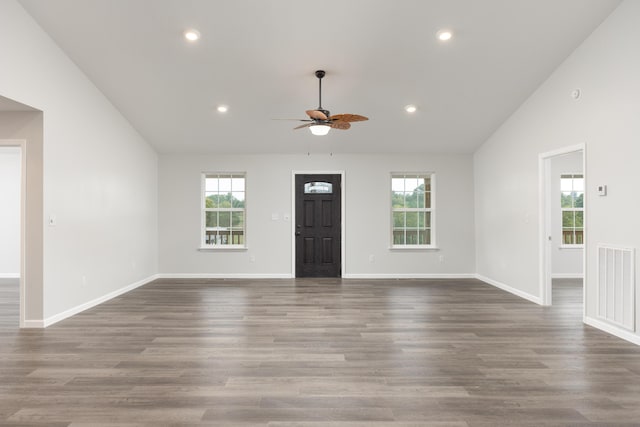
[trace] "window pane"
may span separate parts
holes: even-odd
[[[563,230],[563,244],[568,244],[566,245],[574,244],[574,234],[573,229],[568,229],[570,230]]]
[[[244,233],[241,231],[232,231],[230,235],[230,240],[229,244],[238,245],[244,245]]]
[[[233,177],[231,180],[231,190],[234,192],[244,192],[245,188],[245,179],[240,177]]]
[[[405,192],[412,192],[418,187],[419,183],[418,179],[416,178],[405,178]]]
[[[231,186],[232,181],[230,177],[226,176],[224,177],[220,177],[219,180],[219,192],[222,193],[228,193],[232,191],[232,184]]]
[[[574,212],[572,211],[565,211],[563,212],[562,213],[562,227],[565,228],[573,228],[575,225],[574,216]]]
[[[220,208],[230,208],[231,206],[231,193],[226,193],[228,194],[219,194],[218,197],[218,203],[217,207]]]
[[[579,208],[583,208],[584,206],[584,193],[582,192],[576,192],[575,195],[574,201],[575,207]]]
[[[583,228],[584,226],[584,212],[580,211],[576,211],[574,216],[575,220],[574,226],[577,228]]]
[[[425,190],[425,178],[423,177],[419,177],[418,180],[418,185],[416,189],[416,191],[424,192]]]
[[[418,231],[416,230],[407,230],[405,240],[406,238],[405,244],[410,245],[417,245],[419,240],[418,237]]]
[[[422,229],[426,227],[426,212],[418,212],[418,220],[417,227]]]
[[[404,234],[404,230],[394,230],[393,233],[393,244],[396,245],[401,245],[405,244]]]
[[[575,231],[575,240],[576,244],[584,244],[584,234],[583,230],[579,229]]]
[[[425,192],[425,208],[431,208],[431,192],[427,192],[426,194]]]
[[[562,175],[561,180],[561,191],[564,192],[571,192],[573,189],[573,180],[570,175]]]
[[[406,212],[406,227],[409,228],[416,228],[418,225],[418,213],[416,212]]]
[[[576,175],[573,181],[573,190],[579,192],[583,192],[584,190],[584,180],[581,175]]]
[[[423,192],[417,192],[416,195],[417,204],[417,208],[424,208],[425,206],[425,193]]]
[[[231,224],[233,228],[243,228],[244,226],[244,212],[232,212],[232,224]]]
[[[431,223],[431,212],[426,212],[426,220],[425,225],[427,228],[431,228],[432,224]]]
[[[305,183],[304,188],[304,194],[312,194],[316,193],[329,194],[333,193],[332,183],[326,182],[312,182],[308,183]]]
[[[230,227],[231,225],[231,212],[219,212],[219,217],[218,226],[222,229],[226,229]]]
[[[217,177],[215,178],[206,178],[205,181],[205,192],[217,192],[218,190],[218,179]]]
[[[562,192],[561,195],[561,208],[572,208],[573,206],[573,197],[571,192]]]
[[[405,225],[405,212],[393,212],[393,222],[394,228],[404,227]]]
[[[392,177],[392,191],[395,192],[404,192],[404,178],[394,177]]]
[[[416,208],[417,206],[417,194],[414,192],[405,192],[405,206],[408,208]]]
[[[231,198],[231,206],[235,208],[240,208],[244,207],[244,192],[233,192]]]
[[[205,208],[214,208],[218,207],[218,195],[216,192],[215,194],[211,194],[206,196],[205,203]]]
[[[419,233],[419,244],[422,245],[427,245],[431,244],[430,237],[430,233],[431,235],[430,229],[426,229],[428,230],[421,230],[417,233]]]
[[[404,208],[405,206],[404,197],[404,193],[402,192],[395,192],[395,190],[392,194],[392,207],[395,208]]]
[[[218,221],[217,216],[218,212],[206,212],[205,215],[206,215],[206,219],[205,224],[206,222],[206,228],[213,228],[217,227],[218,223]]]
[[[427,178],[424,178],[425,190],[426,191],[431,191],[431,179],[429,177],[425,177]]]

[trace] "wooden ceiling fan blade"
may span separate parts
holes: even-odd
[[[345,121],[336,120],[332,122],[328,125],[332,128],[343,130],[346,130],[350,128],[351,127],[350,123],[349,123]]]
[[[368,120],[368,118],[364,116],[353,114],[338,114],[330,117],[328,118],[331,120],[336,120],[346,122],[353,122],[364,121]]]
[[[300,129],[303,128],[312,126],[312,125],[316,123],[315,122],[309,123],[298,126],[293,129],[294,130]]]
[[[306,110],[306,114],[313,119],[320,120],[327,120],[328,118],[323,112],[316,110]]]

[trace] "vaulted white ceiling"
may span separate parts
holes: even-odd
[[[322,150],[337,152],[473,152],[498,127],[606,17],[620,3],[616,0],[326,0],[319,2],[289,0],[19,0],[25,8],[144,137],[161,152],[293,153]],[[304,110],[318,107],[316,68],[328,71],[323,83],[323,107],[334,113],[356,113],[370,117],[370,122],[355,123],[349,131],[332,130],[327,137],[314,137],[306,129],[293,131],[298,122],[271,120],[277,118],[305,118]],[[187,28],[195,28],[203,35],[197,43],[188,43],[182,36]],[[455,37],[445,44],[434,37],[442,28],[452,29]],[[412,116],[403,111],[406,104],[415,104],[419,109]],[[224,116],[215,110],[220,103],[230,107]]]

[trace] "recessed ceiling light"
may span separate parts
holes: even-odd
[[[226,113],[228,110],[228,106],[224,105],[221,105],[217,107],[217,111],[221,113]]]
[[[415,105],[409,105],[405,106],[405,111],[409,113],[413,113],[416,112],[417,108]]]
[[[189,29],[184,32],[184,37],[189,41],[197,41],[200,37],[201,36],[199,32],[197,30],[193,29]]]
[[[437,34],[437,38],[441,41],[447,41],[451,39],[453,35],[453,33],[449,30],[439,30]]]

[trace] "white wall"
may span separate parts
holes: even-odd
[[[538,154],[578,143],[586,143],[587,262],[586,293],[587,320],[594,325],[596,316],[596,244],[607,243],[640,248],[640,227],[636,224],[640,202],[637,196],[637,186],[640,181],[640,143],[640,48],[640,2],[624,1],[611,15],[550,77],[475,154],[477,270],[480,274],[508,285],[519,291],[540,297],[538,262]],[[608,184],[609,194],[605,197],[597,197],[596,184]],[[583,95],[575,101],[570,95],[575,88],[580,88]],[[640,316],[636,316],[638,324],[636,331],[640,330]],[[626,334],[636,340],[640,334]]]
[[[550,169],[551,175],[550,189],[551,197],[551,228],[552,242],[551,246],[552,254],[551,272],[553,277],[558,278],[573,278],[582,277],[583,273],[583,249],[579,248],[562,246],[562,220],[560,194],[560,177],[564,174],[581,174],[583,171],[583,157],[581,152],[574,152],[572,153],[553,157],[550,161],[551,165]]]
[[[343,155],[313,154],[309,155],[226,155],[216,156],[160,155],[159,172],[159,252],[160,272],[166,274],[289,276],[292,272],[292,224],[282,219],[284,213],[292,214],[292,171],[345,171],[346,219],[345,224],[346,248],[343,275],[347,277],[356,275],[377,276],[391,275],[430,276],[474,274],[473,188],[471,155]],[[201,172],[247,172],[247,234],[248,252],[199,252],[200,236],[200,203]],[[416,172],[431,171],[436,173],[437,187],[436,191],[437,243],[439,251],[390,251],[390,172]],[[280,219],[273,222],[271,213],[278,213]],[[374,254],[374,263],[368,260]]]
[[[0,277],[19,277],[20,265],[20,208],[21,166],[21,150],[16,147],[0,147]]]
[[[15,0],[0,1],[0,51],[3,57],[0,72],[0,95],[31,106],[44,112],[43,142],[44,158],[44,218],[54,215],[57,219],[57,226],[44,228],[44,284],[43,317],[50,322],[94,301],[157,273],[157,154],[75,65],[40,28]],[[28,319],[36,322],[44,319]]]

